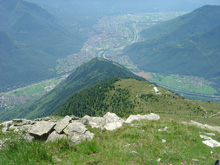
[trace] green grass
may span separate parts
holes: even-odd
[[[39,84],[34,86],[33,86],[24,90],[28,95],[29,95],[42,92],[44,91],[44,88]]]
[[[148,82],[144,81],[140,81],[133,79],[127,79],[111,80],[107,82],[101,84],[81,91],[69,97],[69,98],[58,111],[54,114],[63,116],[68,115],[73,115],[83,117],[84,115],[97,116],[103,116],[107,112],[112,112],[116,114],[121,117],[127,117],[131,114],[142,114],[155,113],[163,116],[167,118],[177,119],[177,121],[184,121],[186,118],[188,121],[196,119],[201,122],[204,123],[216,125],[219,125],[219,120],[220,115],[218,115],[220,107],[220,103],[210,102],[205,102],[186,99],[181,96],[166,90],[160,87],[157,87],[162,94],[156,95],[154,89],[154,85]]]
[[[96,129],[88,129],[96,135],[92,141],[85,141],[79,144],[70,144],[67,140],[63,140],[53,143],[48,143],[46,144],[42,141],[35,141],[31,143],[23,141],[13,142],[8,143],[7,147],[0,151],[0,155],[1,163],[8,164],[182,164],[213,164],[220,156],[220,148],[211,148],[202,143],[203,140],[200,138],[200,134],[204,134],[206,132],[213,132],[198,128],[194,126],[184,125],[172,120],[163,120],[157,121],[148,121],[144,120],[139,122],[134,122],[131,124],[124,124],[122,128],[112,131],[108,131]],[[220,141],[220,134],[215,132],[216,136],[213,137],[214,140]],[[158,129],[166,127],[165,126],[169,127],[167,131],[159,132]],[[166,143],[162,143],[162,139],[166,139]],[[156,161],[160,158],[161,162]],[[193,161],[196,158],[198,162]]]

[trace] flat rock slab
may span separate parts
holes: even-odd
[[[58,134],[59,132],[59,134],[63,132],[63,131],[69,124],[72,119],[71,117],[67,116],[66,117],[58,121],[54,129],[55,129]]]
[[[140,114],[136,115],[130,115],[125,122],[126,123],[130,123],[135,120],[139,121],[140,120],[160,120],[160,116],[156,114],[152,113],[148,114],[150,115],[138,115]]]
[[[77,133],[84,134],[87,130],[85,126],[86,125],[84,125],[80,122],[72,122],[74,123],[70,123],[64,130],[64,133],[68,135],[70,135],[76,132]]]
[[[191,120],[191,123],[189,124],[195,125],[203,129],[208,129],[214,131],[216,131],[220,133],[220,127],[218,126],[211,126],[207,124],[202,124],[198,122]]]
[[[38,122],[33,125],[29,132],[29,134],[33,135],[34,136],[38,136],[40,137],[50,133],[54,127],[55,125],[55,123],[46,121],[40,121],[42,122]]]
[[[204,144],[208,146],[213,148],[216,147],[220,147],[220,143],[212,139],[209,140],[203,141],[202,141]]]

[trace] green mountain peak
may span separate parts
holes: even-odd
[[[143,80],[145,80],[134,74],[126,68],[121,65],[111,61],[105,59],[99,58],[95,58],[90,61],[80,66],[54,89],[32,104],[25,107],[21,109],[19,109],[15,112],[12,111],[6,112],[6,115],[1,114],[1,119],[8,120],[8,116],[11,118],[19,117],[34,118],[51,115],[60,108],[70,95],[81,90],[98,84],[113,78],[126,77],[131,77]],[[9,115],[9,113],[14,113],[12,114]]]

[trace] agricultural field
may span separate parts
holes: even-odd
[[[57,85],[65,78],[68,76],[66,75],[64,76],[47,80],[37,83],[21,88],[15,89],[17,90],[10,91],[6,93],[0,93],[0,110],[4,110],[13,108],[17,106],[25,103],[28,101],[35,100],[39,98],[46,93],[50,91]]]
[[[165,76],[160,74],[152,73],[153,77],[152,79],[149,79],[153,82],[160,85],[167,87],[173,88],[180,91],[187,92],[202,94],[211,95],[216,94],[217,92],[212,86],[211,88],[211,83],[201,78],[190,76],[171,75]]]

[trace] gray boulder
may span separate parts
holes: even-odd
[[[91,117],[87,115],[85,116],[81,119],[81,123],[85,125],[87,125],[93,128],[101,128],[102,123],[104,119],[103,117]]]
[[[59,134],[63,132],[63,131],[69,124],[72,119],[71,117],[67,116],[66,117],[60,120],[56,123],[56,125],[54,129],[55,129],[58,134],[59,132]]]
[[[64,133],[68,135],[71,135],[76,132],[77,133],[84,134],[87,130],[85,126],[85,124],[84,126],[81,122],[77,121],[73,121],[75,122],[69,124],[64,130]]]
[[[30,135],[37,137],[37,138],[42,137],[46,135],[49,135],[53,129],[55,125],[55,123],[46,121],[40,121],[42,122],[38,122],[33,125],[29,132]]]
[[[80,143],[82,141],[88,140],[92,140],[94,136],[94,134],[89,132],[90,131],[87,131],[83,134],[82,134],[75,132],[70,135],[72,136],[69,136],[69,140],[74,143]]]
[[[4,134],[9,130],[8,127],[3,127],[2,130],[3,135]]]
[[[46,141],[46,143],[49,142],[53,142],[57,141],[61,139],[65,139],[68,137],[64,134],[59,134],[55,131],[53,131],[48,137]]]
[[[16,126],[30,125],[34,124],[34,122],[30,120],[22,119],[13,119],[12,122],[13,125]]]
[[[32,126],[33,125],[25,125],[18,127],[19,131],[23,133],[28,132],[31,130]]]
[[[79,121],[73,121],[73,123],[71,123],[64,129],[64,133],[67,135],[69,140],[74,143],[78,143],[87,139],[91,141],[94,136],[94,134],[89,132],[86,128],[85,125],[84,125]]]
[[[114,113],[107,112],[103,117],[102,125],[102,129],[110,130],[114,130],[121,127],[123,125],[124,121],[124,120],[119,117]]]
[[[125,122],[126,123],[130,123],[135,120],[139,120],[137,121],[142,120],[160,120],[160,116],[156,114],[152,113],[148,114],[150,115],[138,115],[140,114],[136,115],[130,115]]]
[[[32,142],[34,139],[34,137],[27,133],[24,135],[23,134],[23,138],[29,142]]]
[[[4,127],[10,127],[12,125],[12,121],[7,121],[0,124]]]

